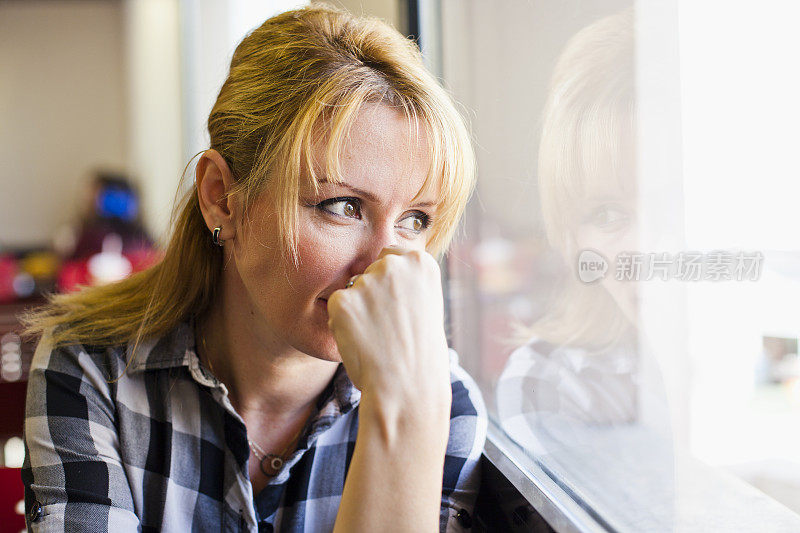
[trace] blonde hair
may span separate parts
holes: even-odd
[[[543,115],[543,127],[539,150],[538,177],[543,218],[548,240],[570,263],[563,287],[545,316],[524,332],[552,343],[606,349],[623,338],[631,324],[602,285],[581,283],[573,270],[577,262],[576,251],[571,246],[574,231],[580,223],[577,208],[598,185],[611,184],[615,178],[623,189],[629,185],[621,181],[625,150],[631,150],[635,131],[634,10],[629,9],[599,20],[580,30],[568,43],[557,61]]]
[[[430,168],[421,193],[435,187],[439,200],[429,233],[427,250],[439,256],[450,242],[474,184],[474,158],[467,130],[450,97],[426,70],[417,46],[378,19],[362,18],[326,6],[316,5],[272,17],[244,38],[234,52],[229,72],[207,122],[212,148],[218,151],[229,165],[235,184],[227,194],[242,197],[244,215],[269,185],[274,193],[275,207],[287,255],[297,260],[296,228],[301,177],[306,169],[314,186],[320,181],[312,164],[312,144],[323,130],[327,144],[326,180],[340,181],[338,156],[350,126],[364,104],[381,103],[402,110],[410,121],[410,133],[422,124],[430,153]],[[171,239],[159,264],[114,284],[86,288],[76,293],[49,296],[49,305],[23,318],[27,334],[37,335],[55,327],[51,340],[54,346],[75,343],[109,346],[167,333],[184,317],[201,315],[215,299],[223,264],[223,249],[213,245],[198,203],[195,187],[182,198]]]

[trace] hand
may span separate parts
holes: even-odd
[[[450,398],[449,359],[443,321],[443,301],[439,266],[431,255],[423,251],[386,248],[356,281],[352,287],[334,292],[328,300],[329,324],[350,379],[366,395],[416,402]]]

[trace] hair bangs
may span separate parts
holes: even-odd
[[[576,225],[579,207],[588,199],[632,190],[636,186],[635,179],[636,136],[634,103],[630,97],[597,99],[597,95],[580,98],[574,95],[568,102],[561,101],[558,108],[549,108],[545,118],[539,152],[539,187],[546,230],[550,242],[558,247],[566,242],[566,237]]]

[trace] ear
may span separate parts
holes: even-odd
[[[229,240],[234,238],[236,231],[235,219],[237,212],[235,198],[225,196],[233,187],[233,179],[232,174],[224,158],[216,150],[210,149],[202,154],[197,164],[195,184],[197,189],[199,204],[205,222],[210,232],[215,228],[221,226],[220,240]]]

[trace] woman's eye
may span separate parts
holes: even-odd
[[[430,221],[430,217],[422,212],[417,212],[401,220],[398,226],[416,233],[420,233],[429,227]]]
[[[601,206],[590,214],[585,221],[603,230],[612,231],[620,229],[628,224],[630,219],[630,215],[626,210],[612,206]]]
[[[361,218],[361,209],[358,199],[352,198],[333,198],[319,203],[317,207],[329,213],[339,216],[350,218]]]

